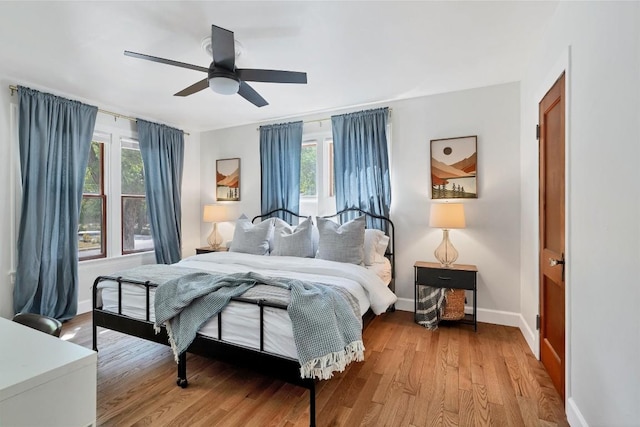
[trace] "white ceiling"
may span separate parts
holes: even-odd
[[[0,74],[20,84],[88,101],[101,108],[165,123],[190,131],[203,131],[385,101],[407,98],[521,80],[529,50],[558,2],[370,2],[366,1],[338,2],[323,1],[273,2],[264,1],[244,2],[145,2],[0,2],[0,15],[4,17],[0,30]],[[129,50],[208,67],[211,61],[201,48],[201,40],[210,34],[212,23],[232,31],[245,49],[237,64],[238,68],[259,68],[307,71],[308,85],[250,83],[271,104],[259,109],[238,95],[219,95],[207,89],[189,97],[173,97],[174,93],[205,77],[204,73],[123,56],[123,50]]]

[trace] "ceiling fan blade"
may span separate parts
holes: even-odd
[[[258,107],[263,107],[269,103],[253,89],[253,88],[243,81],[241,81],[238,93],[241,96]]]
[[[245,81],[260,82],[283,83],[290,83],[307,84],[307,74],[304,72],[284,71],[278,70],[253,69],[237,69],[236,71],[237,75],[240,79]]]
[[[234,34],[233,32],[212,24],[212,34],[211,36],[213,61],[216,66],[219,66],[233,72],[235,67],[235,51]]]
[[[174,96],[179,96],[184,97],[193,94],[209,87],[208,77],[174,94]]]
[[[124,51],[124,54],[131,57],[148,60],[154,62],[166,64],[198,71],[208,72],[208,68],[176,61],[157,57],[143,54],[129,51]]]

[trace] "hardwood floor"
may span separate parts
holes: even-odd
[[[413,323],[412,313],[398,311],[376,318],[365,331],[365,362],[351,364],[346,371],[327,381],[319,382],[317,388],[317,426],[403,426],[568,426],[562,403],[541,363],[535,359],[518,329],[481,323],[476,334],[468,325],[448,324],[433,332]],[[175,385],[176,367],[170,348],[100,328],[99,335],[97,426],[155,425],[159,426],[308,426],[308,391],[304,389],[217,361],[188,354],[189,387],[183,390]],[[91,349],[91,314],[83,314],[64,324],[62,337]]]

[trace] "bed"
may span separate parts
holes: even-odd
[[[280,220],[271,219],[276,212],[271,212],[237,224],[231,251],[202,254],[187,258],[172,266],[150,266],[151,269],[171,268],[170,273],[179,275],[195,272],[205,272],[226,277],[234,277],[252,274],[288,282],[320,283],[336,292],[345,294],[353,309],[360,317],[360,332],[375,315],[393,309],[396,298],[393,292],[395,274],[393,224],[389,219],[370,214],[358,209],[349,209],[332,216],[316,218],[321,234],[314,240],[318,247],[309,247],[306,236],[302,241],[300,236],[317,230],[304,228],[312,222],[296,215],[303,220],[297,227],[290,227]],[[286,291],[258,284],[241,295],[233,296],[224,309],[201,326],[186,351],[223,360],[254,369],[258,367],[261,372],[309,389],[310,425],[315,426],[315,384],[318,379],[331,378],[332,372],[342,370],[332,367],[327,374],[314,377],[301,367],[303,358],[299,356],[300,343],[288,310],[292,299]],[[149,275],[148,269],[141,268],[99,277],[95,281],[93,289],[93,347],[97,352],[97,327],[103,327],[163,344],[170,343],[171,328],[157,326],[155,296],[162,289],[160,276]],[[387,228],[385,239],[379,231],[364,231],[362,247],[362,266],[352,262],[344,262],[333,259],[337,257],[344,260],[352,256],[352,251],[343,244],[352,224],[368,217],[380,220]],[[174,347],[178,368],[177,384],[182,387],[188,386],[186,371],[186,352],[178,353]],[[264,240],[255,240],[243,227],[256,235],[262,233],[259,228],[269,228],[269,220],[274,224],[266,248]],[[360,218],[340,224],[338,220],[346,211],[360,214]],[[331,244],[341,247],[337,254],[326,251],[328,238],[338,239]],[[312,253],[320,258],[300,256]],[[353,357],[347,362],[360,359]]]

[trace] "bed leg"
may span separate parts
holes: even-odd
[[[186,373],[186,352],[179,355],[178,364],[178,372],[177,385],[183,388],[187,388],[188,384]]]
[[[310,427],[316,427],[316,418],[315,397],[315,382],[312,381],[310,387],[309,386],[310,404]]]
[[[95,321],[95,319],[93,319],[92,322],[92,341],[93,351],[98,351],[97,344],[97,327]]]

